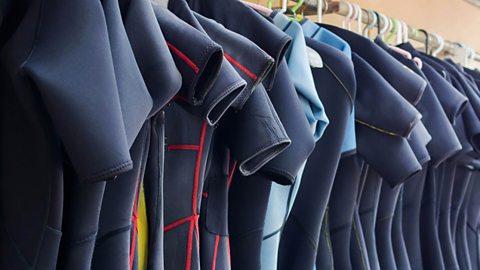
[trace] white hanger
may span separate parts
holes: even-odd
[[[317,21],[320,23],[322,23],[323,10],[324,0],[318,0],[317,3]]]
[[[406,43],[409,41],[409,29],[410,31],[408,24],[404,21],[402,21],[403,26],[404,25],[403,29],[404,31],[404,35],[403,42]]]
[[[397,25],[397,32],[396,41],[395,39],[396,44],[398,44],[402,43],[403,37],[404,26],[402,22],[401,21],[396,19],[395,22]]]
[[[287,11],[288,5],[288,0],[282,0],[282,4],[281,9],[279,12],[281,13],[285,13]]]
[[[357,10],[355,6],[356,5],[354,5],[350,3],[348,4],[351,6],[352,10],[352,14],[347,21],[347,28],[350,32],[352,27],[351,25],[352,21],[357,17]]]
[[[357,4],[355,4],[355,6],[358,12],[357,13],[357,33],[360,34],[362,33],[362,11],[361,7]]]
[[[353,13],[353,9],[350,3],[346,1],[341,1],[341,3],[344,3],[348,8],[348,12],[344,19],[342,21],[342,28],[346,29],[347,27],[347,20],[349,20]]]
[[[432,56],[437,56],[443,49],[445,45],[445,42],[443,38],[439,35],[435,33],[429,33],[433,36],[434,36],[437,41],[438,45],[438,47],[433,51],[431,52]]]
[[[365,27],[363,31],[363,36],[368,37],[369,31],[371,29],[376,25],[377,21],[377,17],[373,11],[371,10],[367,10],[368,15],[369,13],[369,18],[372,18],[372,21],[368,24]]]
[[[384,24],[383,28],[381,28],[379,35],[383,40],[384,33],[385,34],[387,32],[390,27],[390,22],[388,18],[388,17],[381,13],[379,13],[380,17],[381,17],[380,22],[381,23],[382,18],[384,22]]]

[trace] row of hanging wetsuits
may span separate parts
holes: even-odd
[[[306,20],[298,22],[277,11],[267,16],[236,0],[171,0],[166,7],[143,0],[85,0],[81,1],[37,0],[29,1],[3,1],[0,30],[2,115],[0,201],[0,269],[187,269],[285,269],[480,269],[478,252],[480,204],[480,73],[417,51],[408,42],[392,48],[379,38],[372,40],[343,29]]]

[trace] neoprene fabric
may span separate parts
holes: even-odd
[[[284,270],[360,269],[365,270],[478,269],[480,262],[480,73],[461,66],[448,59],[440,59],[418,51],[409,42],[391,48],[380,36],[372,40],[348,30],[303,19],[299,21],[277,11],[265,14],[238,0],[177,0],[152,2],[147,0],[104,0],[98,1],[21,0],[0,2],[0,128],[0,269],[18,270],[35,269],[195,270],[199,269]]]

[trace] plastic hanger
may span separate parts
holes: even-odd
[[[398,28],[396,44],[402,42],[402,38],[405,30],[404,25],[401,21],[397,20],[395,20],[398,25]],[[407,51],[402,49],[395,46],[389,45],[390,49],[402,55],[403,56],[408,59],[412,59],[412,57],[411,53]]]
[[[376,11],[374,11],[376,19],[377,32],[377,36],[380,36],[381,30],[381,18],[380,14]]]
[[[342,21],[342,28],[346,29],[347,27],[347,19],[348,21],[350,17],[351,17],[353,13],[353,9],[350,3],[346,1],[343,1],[341,2],[348,6],[348,12],[344,19]]]
[[[362,15],[363,17],[362,8],[357,4],[355,4],[355,6],[357,10],[357,33],[360,34],[362,33]]]
[[[320,23],[322,23],[323,9],[326,1],[324,0],[320,0],[318,1],[317,10],[317,21]]]
[[[392,40],[395,35],[397,34],[398,30],[398,26],[395,20],[391,18],[389,19],[390,25],[390,29],[388,31],[389,33],[387,37],[386,36],[386,41],[387,43],[391,43]]]
[[[433,35],[437,41],[437,42],[439,45],[436,49],[431,52],[432,56],[436,56],[442,51],[445,46],[445,42],[443,38],[439,35],[435,33],[431,33],[431,35]]]
[[[404,36],[403,43],[407,43],[409,40],[409,28],[408,24],[404,21],[402,21],[402,22],[404,26]]]
[[[347,29],[351,31],[351,24],[354,19],[355,21],[355,19],[357,15],[357,10],[355,6],[353,4],[349,3],[348,3],[351,9],[352,9],[352,13],[350,17],[348,18],[347,23]]]
[[[375,13],[371,10],[367,10],[367,12],[369,19],[368,18],[369,23],[364,27],[363,32],[363,36],[368,37],[369,37],[369,33],[372,28],[374,27],[377,22],[377,17]]]
[[[299,21],[303,19],[303,15],[300,15],[300,17],[297,13],[298,9],[303,6],[304,0],[300,0],[296,3],[297,4],[290,9],[290,11],[292,12],[292,16],[289,18],[293,20]]]
[[[380,19],[378,23],[381,25],[381,20],[383,17],[384,23],[384,24],[383,28],[381,28],[379,33],[379,37],[383,40],[384,34],[389,30],[390,26],[390,22],[388,18],[384,15],[380,13],[379,14],[381,19]]]
[[[268,9],[272,9],[273,0],[268,0],[267,3],[267,7]]]
[[[245,4],[262,13],[268,16],[273,12],[273,10],[269,8],[262,6],[262,5],[250,2],[241,0],[241,2]]]
[[[403,23],[400,20],[396,20],[397,25],[398,29],[395,41],[395,45],[398,44],[402,43],[404,27]]]
[[[287,11],[288,7],[288,0],[282,0],[282,8],[280,12],[285,13]]]
[[[418,32],[422,32],[425,36],[425,44],[424,42],[425,48],[425,53],[428,54],[429,50],[429,35],[427,31],[423,29],[419,29]]]

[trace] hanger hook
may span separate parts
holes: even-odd
[[[398,29],[397,20],[393,18],[391,18],[389,19],[390,23],[391,27],[390,26],[389,32],[390,32],[386,39],[386,42],[389,43],[390,43],[394,36],[398,33]]]
[[[409,41],[409,25],[404,21],[402,21],[402,22],[404,26],[404,38],[403,42],[406,43]]]
[[[360,34],[362,33],[362,15],[363,17],[362,8],[357,4],[356,3],[357,12],[358,10],[357,17],[357,33]]]
[[[381,18],[380,14],[376,11],[373,11],[375,15],[376,19],[377,32],[377,36],[380,36],[381,30]]]
[[[329,1],[325,0],[323,0],[323,8],[325,11],[326,13],[328,11],[329,7]]]
[[[350,3],[346,1],[342,1],[344,0],[340,1],[343,2],[346,6],[347,4],[348,10],[348,12],[344,19],[343,18],[342,24],[342,28],[346,29],[347,27],[347,19],[348,21],[351,16],[352,16],[353,10],[353,9]]]
[[[423,33],[425,36],[425,44],[424,42],[425,48],[425,53],[428,54],[429,50],[429,35],[427,31],[423,29],[419,29],[418,31]]]
[[[375,14],[372,10],[367,10],[368,19],[368,23],[365,26],[363,30],[363,35],[368,38],[369,30],[373,28],[376,23],[377,19],[376,15]]]
[[[395,19],[396,25],[397,23],[397,28],[398,28],[396,37],[395,44],[399,44],[402,43],[403,37],[403,31],[404,31],[403,27],[404,27],[402,22],[399,20]]]
[[[383,39],[384,34],[387,32],[390,27],[390,23],[388,17],[380,13],[380,17],[383,18],[384,22],[385,22],[383,27],[380,31],[380,37]],[[380,23],[381,25],[381,20],[379,21]]]
[[[351,5],[353,11],[352,14],[348,20],[347,28],[351,31],[351,26],[352,28],[351,24],[353,20],[354,21],[357,17],[358,13],[358,11],[355,4],[348,3]]]
[[[438,44],[438,46],[433,52],[432,50],[432,55],[435,56],[436,56],[442,51],[445,46],[445,42],[443,38],[439,35],[435,33],[431,33],[435,38]]]

